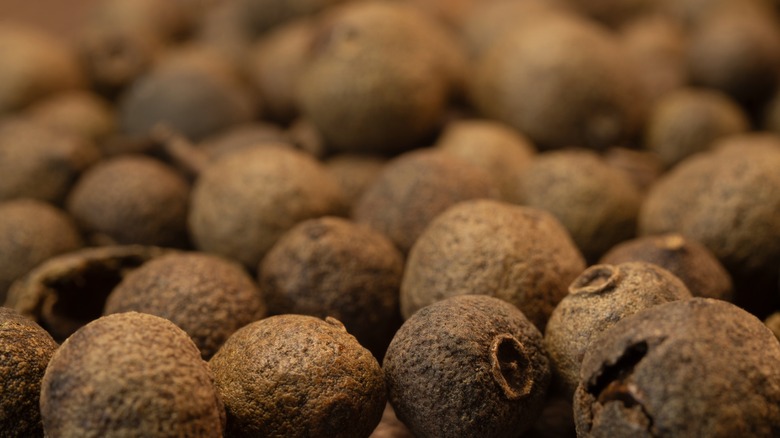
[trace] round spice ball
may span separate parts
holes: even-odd
[[[509,127],[497,122],[485,120],[460,120],[449,123],[435,145],[435,147],[477,166],[494,176],[501,192],[501,198],[508,202],[521,203],[521,197],[518,192],[520,176],[531,162],[535,154],[534,146],[523,136]]]
[[[623,173],[611,167],[594,152],[583,150],[565,150],[540,154],[521,175],[520,181],[523,204],[548,211],[564,225],[587,260],[594,261],[615,244],[635,236],[637,218],[642,197],[629,178]]]
[[[344,153],[332,156],[325,161],[325,165],[328,170],[338,181],[347,200],[349,205],[353,206],[362,195],[365,190],[375,181],[387,162],[386,158],[376,155],[352,154]]]
[[[399,2],[354,2],[333,9],[322,20],[314,36],[315,41],[308,63],[301,74],[298,86],[298,101],[302,114],[317,126],[329,146],[338,151],[372,153],[399,152],[421,144],[435,131],[451,94],[455,91],[462,78],[465,62],[455,39],[438,23],[417,9]]]
[[[41,415],[46,436],[144,436],[167,437],[189,436],[222,437],[225,418],[224,408],[216,391],[208,364],[202,360],[198,349],[184,332],[169,321],[152,315],[131,312],[103,317],[85,326],[68,338],[55,353],[48,366],[41,385]]]
[[[306,154],[282,145],[268,145],[240,150],[226,156],[207,168],[199,177],[193,190],[189,220],[190,231],[197,247],[202,250],[238,260],[251,269],[256,269],[262,259],[281,235],[301,221],[322,216],[343,214],[346,209],[346,202],[337,182],[320,163]]]
[[[709,149],[716,139],[748,131],[750,127],[747,116],[740,106],[726,95],[714,90],[682,88],[667,95],[659,101],[650,114],[645,131],[645,147],[657,153],[667,167],[672,167],[689,156]]]
[[[550,356],[552,366],[565,392],[571,396],[579,383],[579,372],[583,357],[593,343],[602,333],[622,319],[639,311],[653,306],[672,301],[691,298],[691,294],[682,281],[669,272],[659,266],[643,262],[630,262],[617,265],[604,264],[591,266],[572,282],[568,294],[554,310],[546,327],[544,342],[545,347]]]
[[[341,323],[333,318],[324,320],[302,315],[278,315],[249,324],[232,335],[209,363],[215,375],[216,385],[225,404],[227,415],[227,436],[238,437],[271,436],[302,437],[312,436],[333,437],[367,437],[380,421],[386,400],[382,371],[376,359],[349,334]]]
[[[43,124],[78,137],[90,140],[98,144],[116,131],[116,117],[113,108],[108,101],[93,92],[82,90],[75,90],[56,94],[27,108],[25,114],[31,118]]]
[[[475,105],[484,115],[509,124],[530,138],[539,148],[546,149],[575,146],[600,149],[621,144],[631,137],[640,126],[644,106],[641,84],[617,38],[597,26],[582,19],[567,17],[556,17],[540,20],[501,36],[475,65],[472,87],[472,99]]]
[[[260,265],[260,284],[271,314],[295,313],[323,317],[331,316],[341,321],[352,335],[377,357],[381,358],[393,335],[401,323],[398,301],[404,258],[389,239],[372,229],[336,217],[326,217],[302,222],[289,231],[273,246]]]
[[[592,344],[583,361],[580,383],[574,398],[575,418],[578,436],[683,436],[732,437],[737,436],[772,437],[780,435],[780,344],[771,332],[758,319],[732,304],[715,299],[695,298],[659,305],[635,314],[617,323]]]
[[[83,244],[81,237],[71,218],[64,212],[46,203],[27,199],[21,199],[0,203],[0,306],[5,301],[7,292],[12,283],[43,262],[54,256],[80,248]]]
[[[748,107],[755,107],[763,104],[770,97],[778,82],[778,69],[780,69],[780,35],[773,14],[742,8],[738,4],[736,9],[727,7],[710,14],[691,33],[688,55],[688,65],[692,83],[722,91]]]
[[[431,149],[424,149],[406,153],[388,162],[374,183],[366,189],[353,208],[352,215],[356,222],[366,224],[378,230],[390,238],[404,253],[408,252],[421,233],[435,217],[452,205],[462,201],[481,198],[496,198],[499,194],[497,185],[492,177],[477,167],[439,150]]]
[[[98,318],[102,315],[106,299],[113,289],[120,283],[124,276],[145,263],[170,251],[157,247],[132,245],[83,248],[50,258],[16,281],[10,289],[5,305],[14,309],[22,315],[35,321],[47,330],[57,342],[62,342],[84,325]]]
[[[712,253],[705,247],[699,243],[676,233],[670,233],[656,236],[646,236],[624,242],[614,247],[600,259],[599,263],[615,265],[632,261],[653,263],[667,270],[682,280],[693,296],[721,299],[727,301],[733,300],[733,287],[730,275]]]
[[[740,304],[772,297],[776,292],[778,271],[777,262],[780,256],[780,184],[780,142],[774,137],[748,135],[735,137],[713,151],[693,156],[670,171],[655,184],[646,197],[639,219],[640,234],[649,235],[677,232],[699,242],[709,249],[732,275],[736,290],[735,301]],[[768,288],[758,287],[739,287],[746,283],[766,284]],[[765,306],[759,304],[754,312]]]
[[[332,7],[343,0],[237,0],[236,5],[241,20],[240,25],[247,29],[248,33],[253,36],[262,35],[273,27],[294,19],[318,13],[324,9]]]
[[[625,174],[639,191],[644,195],[647,191],[664,172],[664,167],[659,157],[653,152],[642,150],[638,150],[619,147],[607,149],[603,156],[605,163]]]
[[[265,144],[277,144],[291,141],[279,126],[273,124],[261,122],[250,122],[250,123],[238,125],[225,130],[214,136],[210,137],[197,145],[197,148],[205,152],[207,156],[213,160],[217,160],[226,155],[233,152],[252,147]]]
[[[265,313],[265,305],[257,287],[250,276],[244,271],[242,266],[216,256],[198,253],[172,253],[152,260],[131,272],[113,290],[106,300],[104,314],[110,314],[134,311],[151,314],[165,318],[173,322],[191,337],[205,359],[210,358],[231,334],[243,326],[263,317]]]
[[[582,257],[565,230],[556,219],[544,211],[487,200],[477,200],[456,204],[436,218],[420,237],[409,254],[401,286],[401,312],[406,319],[423,307],[454,295],[476,294],[493,296],[514,304],[541,330],[558,302],[566,295],[568,286],[586,267]]]
[[[224,74],[213,66],[205,67],[195,62],[184,62],[164,64],[138,78],[123,95],[118,105],[118,115],[122,132],[132,138],[143,139],[148,137],[151,130],[160,123],[165,123],[192,141],[199,141],[234,125],[248,121],[255,115],[254,103],[246,91],[232,76]],[[218,59],[209,60],[209,64],[217,64]]]
[[[32,198],[55,203],[62,202],[73,184],[82,172],[99,160],[101,153],[93,144],[78,137],[57,131],[39,121],[27,118],[7,118],[0,122],[0,194],[0,201],[18,198]]]
[[[20,437],[43,436],[39,404],[41,381],[50,359],[58,346],[47,332],[32,321],[5,307],[0,307],[0,414],[0,435],[11,438]]]
[[[103,161],[85,173],[70,192],[66,207],[79,226],[97,244],[137,244],[182,247],[186,245],[186,219],[190,187],[184,178],[173,168],[155,159],[138,155],[126,155]]]
[[[383,363],[389,399],[397,415],[415,436],[488,437],[518,436],[530,427],[542,410],[550,379],[549,361],[543,349],[541,334],[517,308],[501,300],[485,296],[458,296],[441,301],[424,308],[407,320],[394,337]]]
[[[83,84],[84,78],[75,55],[66,44],[39,30],[10,23],[5,20],[0,27],[0,57],[3,61],[0,67],[0,114],[15,111],[41,98],[59,91],[76,88]]]

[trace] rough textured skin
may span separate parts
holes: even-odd
[[[699,24],[691,34],[688,53],[688,64],[691,80],[694,84],[716,89],[726,93],[745,105],[752,106],[763,104],[771,95],[778,82],[777,72],[780,67],[780,33],[772,15],[765,12],[725,9],[721,12],[708,15],[706,20]]]
[[[738,436],[775,437],[780,435],[780,344],[770,331],[755,317],[727,302],[711,299],[696,298],[659,305],[643,311],[621,321],[603,334],[584,357],[580,381],[574,400],[575,418],[579,437],[616,437],[621,436],[644,437],[733,437]]]
[[[494,296],[517,306],[540,331],[544,329],[548,318],[559,301],[566,295],[568,286],[586,267],[583,258],[560,223],[547,213],[540,210],[487,200],[458,203],[436,218],[421,236],[409,254],[401,287],[401,309],[403,317],[408,318],[420,308],[454,295],[479,294]]]
[[[531,322],[514,306],[496,298],[470,295],[449,298],[426,307],[407,320],[393,339],[383,363],[389,399],[397,415],[417,437],[512,437],[520,435],[529,428],[542,410],[550,378],[549,361],[542,347],[542,336]]]
[[[640,234],[647,235],[677,232],[701,243],[713,253],[730,273],[737,286],[738,278],[777,277],[777,261],[780,257],[780,187],[780,142],[773,136],[745,135],[731,139],[713,151],[692,157],[669,172],[650,190],[641,210],[639,220]]]
[[[192,141],[198,141],[215,134],[236,124],[249,121],[254,115],[254,109],[247,92],[236,84],[207,69],[188,65],[172,68],[159,68],[142,76],[131,85],[119,102],[118,113],[122,132],[134,138],[146,138],[151,130],[159,123],[164,123],[176,130]]]
[[[57,346],[49,334],[38,325],[8,308],[0,307],[0,435],[11,438],[15,437],[24,438],[43,436],[40,413],[39,400],[42,379],[47,365]]]
[[[109,314],[134,311],[156,315],[170,320],[189,335],[200,350],[204,359],[209,359],[232,333],[245,325],[262,318],[265,314],[265,304],[257,286],[240,265],[216,256],[199,253],[173,253],[152,260],[126,275],[107,298],[104,313]]]
[[[356,222],[366,224],[378,230],[390,238],[406,254],[426,227],[435,217],[454,204],[471,199],[488,198],[497,198],[499,193],[496,183],[491,176],[475,166],[438,150],[425,149],[406,153],[389,162],[373,184],[367,188],[353,209],[352,215]]]
[[[375,358],[352,337],[336,319],[329,318],[324,321],[310,316],[296,315],[279,315],[255,322],[237,331],[210,361],[216,380],[216,385],[225,404],[227,413],[227,436],[236,437],[367,437],[380,421],[386,400],[382,371]]]
[[[328,170],[338,181],[350,206],[354,206],[364,192],[378,177],[388,160],[378,155],[348,154],[345,153],[332,156],[324,162]]]
[[[201,359],[199,351],[186,334],[169,321],[155,316],[132,312],[103,317],[83,327],[64,342],[51,359],[41,385],[41,414],[46,436],[113,437],[135,437],[140,436],[173,437],[187,436],[222,437],[225,420],[224,408],[217,394],[208,364]]]
[[[726,95],[714,90],[687,88],[682,88],[670,93],[660,100],[651,112],[645,130],[645,147],[657,153],[667,167],[672,167],[693,154],[708,150],[717,139],[745,132],[750,129],[748,117],[739,105]]]
[[[521,189],[523,204],[550,212],[564,225],[587,260],[594,261],[614,245],[635,236],[637,218],[642,200],[640,193],[625,174],[611,167],[594,152],[582,150],[568,150],[541,153],[521,175]]]
[[[530,164],[535,154],[534,146],[521,134],[509,127],[497,122],[486,120],[460,120],[449,123],[434,146],[481,168],[495,178],[499,186],[502,200],[515,203],[520,203],[522,199],[518,191],[520,187],[520,175]]]
[[[100,159],[100,151],[93,145],[73,136],[55,131],[40,122],[16,118],[6,118],[0,124],[0,199],[30,198],[57,203],[63,200],[80,173]]]
[[[282,234],[301,221],[326,215],[338,215],[344,213],[346,205],[338,183],[319,162],[304,153],[286,147],[269,145],[235,152],[214,163],[197,180],[193,191],[189,216],[190,231],[197,247],[205,252],[211,252],[240,261],[248,268],[255,269],[267,252]]]
[[[418,145],[433,133],[439,122],[450,95],[462,77],[465,68],[463,56],[453,37],[431,18],[414,8],[399,2],[356,2],[334,9],[323,20],[314,36],[315,42],[309,63],[301,75],[298,92],[301,112],[318,127],[328,145],[337,151],[382,153],[403,151]]]
[[[259,269],[261,286],[270,313],[277,314],[289,313],[310,315],[322,318],[331,316],[342,322],[350,333],[380,360],[401,321],[399,310],[399,291],[405,259],[389,239],[372,229],[338,218],[326,217],[302,222],[285,234],[264,258]]]
[[[110,246],[95,248],[86,248],[53,257],[44,262],[14,283],[9,291],[5,305],[40,324],[60,343],[82,326],[101,316],[107,296],[121,281],[124,276],[148,261],[170,251],[154,247],[132,246]]]
[[[4,22],[0,27],[0,59],[4,60],[0,68],[0,114],[13,111],[55,92],[80,87],[85,81],[76,56],[65,43],[39,30]]]
[[[26,109],[24,114],[44,125],[51,127],[78,137],[88,139],[98,144],[104,140],[110,135],[115,133],[117,126],[115,111],[108,101],[95,93],[83,90],[75,90],[56,94],[47,99],[42,100]]]
[[[641,261],[655,264],[667,270],[682,280],[693,296],[719,299],[727,301],[732,301],[734,292],[731,278],[726,270],[710,251],[699,243],[676,233],[663,234],[665,235],[640,237],[620,244],[614,247],[600,259],[599,263],[615,265],[633,261]]]
[[[592,266],[583,272],[570,286],[569,293],[554,310],[546,327],[544,345],[550,357],[552,366],[565,393],[569,395],[573,394],[579,382],[579,375],[582,358],[596,339],[605,331],[622,319],[644,309],[671,301],[692,298],[691,294],[682,281],[669,272],[659,266],[643,262],[630,262],[617,265],[600,264]]]
[[[641,85],[617,39],[602,29],[581,19],[557,17],[538,21],[501,36],[476,64],[472,84],[472,99],[477,107],[484,115],[509,124],[529,137],[537,147],[544,149],[576,146],[600,149],[621,144],[637,130],[644,110]]]
[[[83,242],[73,221],[66,213],[46,203],[28,199],[21,199],[0,203],[0,304],[5,301],[8,290],[13,282],[27,273],[41,263],[56,255],[80,248]]]
[[[93,242],[103,244],[134,244],[182,247],[186,245],[186,219],[190,187],[184,178],[172,168],[162,162],[148,157],[128,155],[105,160],[85,173],[70,192],[67,202],[67,208],[79,226]]]

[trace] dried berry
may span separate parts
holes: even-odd
[[[231,334],[243,326],[261,318],[265,315],[265,305],[257,287],[250,276],[244,271],[242,266],[216,256],[198,253],[173,253],[152,260],[125,276],[107,298],[104,313],[110,314],[134,311],[151,314],[165,318],[173,322],[191,337],[205,359],[210,358]]]
[[[87,248],[52,257],[15,282],[9,291],[6,306],[13,308],[21,314],[37,322],[49,332],[60,343],[85,324],[101,316],[107,296],[121,281],[123,277],[146,262],[169,251],[155,247],[126,246],[112,247]]]
[[[314,49],[309,62],[301,75],[298,90],[299,105],[303,114],[317,126],[329,146],[338,151],[383,153],[403,151],[418,145],[434,133],[450,96],[461,79],[464,67],[463,57],[453,37],[437,23],[416,9],[398,2],[357,2],[336,8],[324,18],[320,28],[315,34]]]
[[[216,135],[208,138],[197,146],[209,155],[209,157],[216,160],[230,153],[244,149],[264,144],[278,144],[288,141],[286,134],[280,128],[275,125],[259,122],[254,122],[246,124],[238,125],[223,131]]]
[[[585,356],[581,371],[581,378],[574,400],[575,418],[578,437],[606,436],[616,437],[687,436],[730,437],[737,436],[771,437],[780,435],[780,344],[770,331],[756,318],[732,304],[715,299],[695,298],[660,305],[642,311],[620,321],[595,341]]]
[[[284,23],[289,20],[312,15],[343,1],[344,0],[237,0],[237,8],[241,22],[238,24],[246,29],[251,36],[261,35],[273,27]]]
[[[42,378],[51,357],[57,349],[57,345],[48,333],[32,321],[5,307],[0,307],[0,370],[0,435],[11,438],[17,437],[22,438],[36,436],[43,436],[39,404]]]
[[[549,214],[540,210],[486,200],[477,200],[458,204],[447,210],[435,219],[420,237],[409,254],[401,287],[401,308],[403,316],[407,318],[423,307],[452,295],[479,294],[494,296],[515,304],[541,331],[558,302],[566,295],[568,286],[585,268],[584,260],[564,228]]]
[[[460,120],[449,123],[434,146],[477,166],[494,176],[501,192],[501,197],[504,201],[519,203],[523,199],[518,191],[520,187],[520,176],[530,164],[535,154],[535,148],[524,136],[503,124],[486,120]]]
[[[38,102],[25,110],[25,114],[30,118],[43,124],[74,136],[89,140],[98,144],[116,131],[116,119],[113,108],[109,103],[97,94],[83,90],[58,93]]]
[[[731,279],[727,271],[709,250],[697,242],[675,233],[661,235],[641,237],[617,245],[601,258],[600,263],[616,265],[622,263],[637,261],[652,263],[667,270],[682,280],[693,296],[719,299],[729,301],[733,300],[733,287]]]
[[[55,203],[61,203],[81,172],[99,160],[100,152],[93,144],[75,136],[59,132],[38,121],[20,118],[10,118],[0,121],[0,196],[0,201],[18,198],[32,198]]]
[[[53,256],[81,248],[83,242],[73,221],[66,213],[48,204],[38,201],[26,199],[20,199],[0,203],[0,306],[5,301],[8,290],[13,282]]]
[[[664,167],[659,157],[655,153],[644,150],[637,150],[619,147],[607,149],[603,156],[604,161],[610,166],[620,171],[629,177],[641,194],[645,194],[647,191],[664,172]]]
[[[227,415],[227,435],[233,437],[270,436],[304,437],[308,436],[337,437],[367,437],[380,421],[386,401],[382,370],[374,357],[355,340],[336,319],[328,318],[324,321],[310,316],[296,315],[280,315],[267,318],[248,325],[233,334],[209,363],[215,375],[217,388],[225,404]]]
[[[289,313],[310,315],[324,318],[330,315],[341,321],[360,343],[380,359],[401,322],[398,299],[404,261],[403,256],[385,236],[369,228],[336,217],[325,217],[302,222],[283,235],[267,254],[260,266],[260,283],[270,313],[277,314]]]
[[[418,237],[434,218],[453,204],[470,199],[498,197],[497,185],[491,176],[475,166],[438,150],[424,149],[406,153],[397,157],[388,163],[372,185],[367,188],[353,209],[353,217],[356,222],[366,224],[378,230],[389,237],[404,252],[408,252]]]
[[[722,93],[712,90],[689,88],[682,88],[670,93],[660,100],[650,114],[645,130],[645,146],[658,154],[665,166],[672,167],[693,154],[708,150],[718,138],[747,132],[750,127],[747,116],[738,104]]]
[[[224,408],[217,394],[207,363],[203,361],[197,348],[185,333],[169,321],[152,315],[131,312],[103,317],[85,326],[68,338],[56,352],[49,363],[41,385],[41,414],[46,436],[141,436],[172,437],[187,436],[222,437],[225,419]]]
[[[619,145],[625,141],[638,129],[644,109],[641,86],[626,55],[615,37],[598,27],[582,19],[555,17],[540,20],[505,34],[499,38],[476,64],[472,86],[473,101],[479,110],[485,115],[509,124],[530,138],[537,147],[544,149],[575,146],[599,149]]]
[[[389,399],[397,415],[416,436],[506,437],[519,435],[529,428],[542,409],[550,378],[548,359],[543,349],[541,334],[519,310],[510,304],[492,297],[468,295],[449,298],[424,308],[408,319],[395,335],[383,363]]]
[[[546,327],[544,342],[556,375],[560,378],[560,383],[567,394],[572,395],[577,386],[582,359],[594,341],[606,330],[622,319],[639,311],[660,304],[676,300],[691,298],[691,294],[682,281],[669,272],[659,266],[643,262],[630,262],[617,265],[604,264],[591,266],[572,282],[568,294],[554,310]]]
[[[636,236],[636,222],[641,201],[641,195],[624,173],[612,168],[594,152],[583,150],[567,150],[541,153],[520,176],[520,192],[525,205],[548,211],[564,225],[587,260],[594,261],[615,244]]]
[[[93,242],[101,244],[136,244],[183,247],[187,242],[186,218],[190,188],[186,180],[172,168],[157,160],[143,156],[126,155],[103,161],[86,172],[77,183],[69,195],[67,206],[79,226]]]
[[[329,172],[337,179],[350,206],[354,206],[363,193],[378,177],[387,162],[385,158],[376,155],[350,154],[345,153],[335,155],[326,160],[325,164]]]
[[[199,249],[238,260],[251,269],[256,269],[261,260],[282,234],[303,220],[328,215],[341,215],[346,208],[345,201],[336,180],[329,174],[321,164],[309,156],[286,146],[274,146],[270,145],[241,150],[228,155],[207,168],[197,181],[193,191],[191,208],[189,212],[189,227],[195,243]]]

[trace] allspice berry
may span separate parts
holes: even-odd
[[[659,305],[632,315],[617,323],[594,342],[584,358],[574,404],[577,435],[584,437],[607,436],[613,437],[690,436],[725,437],[741,436],[772,437],[780,435],[780,344],[771,332],[756,318],[738,307],[721,300],[695,298]]]
[[[404,323],[393,339],[383,363],[389,399],[397,415],[415,436],[507,437],[520,435],[529,428],[542,410],[550,379],[549,362],[542,346],[542,335],[517,307],[494,297],[467,295],[450,298],[423,308]]]
[[[401,287],[401,310],[404,317],[409,319],[420,308],[454,295],[477,294],[497,297],[518,307],[539,330],[543,330],[550,315],[557,304],[567,293],[567,287],[586,267],[582,256],[561,224],[551,215],[541,210],[488,200],[476,200],[457,204],[438,216],[426,229],[412,248],[407,260]]]
[[[264,258],[258,270],[260,283],[270,314],[290,313],[310,315],[322,318],[331,316],[339,320],[358,341],[380,359],[401,322],[398,300],[404,262],[403,256],[390,240],[375,230],[335,217],[323,217],[302,222],[283,235]]]
[[[487,52],[476,62],[472,84],[472,100],[482,114],[508,124],[529,137],[538,148],[547,149],[576,146],[597,149],[620,145],[627,141],[639,128],[644,110],[642,87],[632,65],[616,37],[594,24],[580,18],[551,16],[506,33],[497,39]]]
[[[629,178],[622,172],[611,167],[594,152],[586,150],[566,150],[543,153],[537,156],[520,177],[520,192],[523,200],[522,204],[548,211],[564,225],[588,261],[594,261],[615,244],[635,236],[637,218],[642,197]]]
[[[727,301],[733,301],[733,286],[730,276],[723,266],[707,248],[697,242],[677,233],[669,233],[661,235],[640,237],[616,245],[600,259],[599,263],[615,265],[628,262],[637,261],[652,263],[665,269],[682,280],[693,296],[721,299]]]
[[[99,149],[90,142],[71,134],[59,132],[40,121],[28,118],[10,117],[0,121],[0,194],[0,200],[8,200],[18,198],[31,198],[58,204],[62,202],[80,174],[98,161],[101,155]]]
[[[591,266],[572,282],[568,294],[554,310],[546,327],[544,342],[545,347],[550,356],[553,369],[560,380],[561,386],[568,395],[573,394],[579,381],[579,373],[582,359],[592,344],[602,333],[622,319],[639,311],[660,304],[676,300],[691,298],[691,294],[682,281],[669,272],[659,266],[643,262],[631,262],[615,265],[602,264]]]
[[[11,438],[16,437],[23,438],[43,435],[39,404],[42,378],[51,357],[58,346],[47,332],[32,321],[5,307],[0,307],[0,380],[0,435]]]
[[[214,373],[218,390],[227,411],[227,436],[238,437],[271,436],[300,437],[318,436],[327,437],[368,437],[380,420],[386,401],[382,371],[376,359],[351,336],[340,322],[330,317],[325,320],[303,315],[277,315],[249,324],[232,335],[209,363]]]
[[[36,322],[49,332],[56,341],[62,342],[84,325],[100,317],[108,295],[121,281],[125,276],[145,263],[170,251],[161,248],[132,245],[83,248],[52,257],[39,265],[23,277],[14,282],[9,292],[5,305],[14,309],[24,316]]]
[[[459,120],[451,122],[447,125],[437,141],[435,147],[477,166],[494,176],[501,192],[501,199],[509,202],[520,203],[522,199],[519,192],[520,184],[520,175],[530,164],[535,155],[535,149],[528,139],[513,129],[501,123],[487,120]]]
[[[640,234],[649,235],[677,232],[701,243],[711,251],[731,274],[736,289],[735,302],[755,312],[767,312],[766,301],[776,294],[778,273],[777,262],[780,257],[780,185],[780,141],[776,136],[754,135],[742,135],[723,140],[722,146],[716,145],[713,151],[690,157],[662,177],[649,192],[643,204],[639,219]]]
[[[338,151],[347,152],[380,153],[401,152],[420,145],[434,133],[450,97],[461,83],[465,66],[464,57],[454,38],[439,24],[419,10],[399,2],[353,2],[334,8],[324,17],[315,33],[312,53],[300,77],[298,89],[298,100],[302,114],[314,123],[322,133],[327,145]]]
[[[156,159],[139,155],[124,155],[103,161],[83,174],[70,193],[67,202],[67,208],[78,224],[92,242],[100,244],[137,244],[182,247],[187,245],[186,219],[190,189],[189,184],[176,170]]]
[[[216,391],[208,364],[202,360],[198,349],[184,332],[169,321],[152,315],[131,312],[103,317],[85,326],[68,338],[55,353],[48,366],[41,385],[41,414],[46,436],[141,436],[172,437],[187,436],[222,437],[225,419],[224,408]]]
[[[156,315],[170,320],[189,335],[201,352],[204,359],[209,359],[232,333],[241,327],[265,316],[265,304],[257,286],[241,265],[217,256],[200,253],[172,253],[154,259],[134,270],[124,277],[107,298],[103,314],[110,314],[134,311]]]
[[[331,156],[324,163],[327,169],[336,179],[339,183],[350,207],[354,205],[362,195],[365,190],[376,180],[387,162],[386,158],[376,155],[343,153]]]
[[[38,121],[45,125],[66,133],[89,140],[98,145],[116,131],[117,123],[114,109],[109,102],[94,92],[83,90],[75,90],[55,94],[50,97],[39,101],[25,110],[24,114],[33,120]]]
[[[499,194],[497,184],[490,174],[469,163],[439,150],[431,149],[422,149],[403,154],[388,162],[373,184],[366,189],[353,208],[352,215],[356,222],[369,225],[389,237],[404,253],[408,252],[414,243],[431,221],[450,206],[462,201],[483,198],[497,198]]]
[[[0,306],[5,301],[7,292],[12,283],[40,264],[54,256],[80,248],[83,244],[81,237],[71,217],[61,210],[44,202],[28,199],[0,202]]]
[[[748,117],[739,105],[725,94],[714,90],[690,88],[682,88],[668,94],[658,102],[649,115],[645,131],[645,147],[657,153],[666,167],[672,167],[689,156],[710,149],[717,139],[745,132],[750,128]]]
[[[189,215],[189,226],[195,245],[201,250],[237,260],[250,269],[256,269],[262,259],[281,235],[301,221],[322,216],[345,214],[346,203],[337,182],[318,161],[306,154],[284,145],[268,145],[245,149],[228,155],[207,168],[199,177],[193,190]]]
[[[0,114],[15,111],[41,98],[60,91],[78,88],[86,82],[74,52],[63,42],[37,29],[6,22],[0,24],[0,57],[3,61],[0,69]]]

